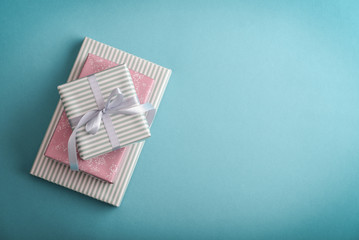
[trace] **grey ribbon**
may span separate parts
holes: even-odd
[[[125,98],[124,97],[119,88],[113,89],[107,100],[106,105],[105,103],[96,79],[96,75],[92,75],[87,78],[93,92],[98,108],[87,112],[82,116],[76,118],[70,119],[71,126],[76,126],[71,135],[68,142],[68,155],[71,169],[77,171],[79,170],[76,148],[76,135],[79,128],[86,125],[85,130],[90,134],[96,134],[100,128],[102,119],[103,122],[113,149],[114,150],[120,147],[119,141],[114,129],[110,116],[117,114],[134,115],[148,112],[147,113],[146,117],[149,127],[151,125],[156,112],[155,108],[149,103],[141,104],[140,106],[136,96]]]

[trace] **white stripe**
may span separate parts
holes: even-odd
[[[97,52],[99,56],[103,58],[103,49],[105,45],[101,43],[100,46],[100,47]]]
[[[141,58],[139,65],[140,67],[141,65],[140,69],[140,73],[143,73],[145,69],[146,66],[148,65],[147,62],[146,62],[142,59]]]
[[[135,57],[133,55],[129,55],[128,63],[127,64],[128,68],[131,68],[132,70],[134,59]]]
[[[117,50],[116,52],[114,48],[111,48],[111,50],[110,54],[108,58],[111,62],[115,62],[113,61],[115,54],[116,56]]]
[[[65,174],[61,174],[64,170],[65,166],[66,165],[62,163],[60,164],[61,166],[59,170],[58,169],[59,173],[54,181],[55,182],[59,182],[59,180],[60,178],[65,176]]]
[[[134,58],[134,62],[133,65],[136,66],[139,62],[140,60],[138,58]]]
[[[116,63],[121,64],[123,63],[122,60],[124,53],[123,51],[120,51],[118,57],[116,61]]]
[[[60,164],[58,162],[54,160],[54,163],[52,167],[51,168],[50,172],[56,172],[56,170],[58,170]],[[55,175],[56,174],[52,175],[50,174],[48,178],[51,182],[53,182]]]
[[[101,181],[99,185],[96,187],[95,191],[95,195],[92,196],[95,197],[97,199],[99,199],[99,196],[101,193],[100,189],[102,189],[105,183],[104,181]]]

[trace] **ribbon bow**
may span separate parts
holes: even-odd
[[[120,144],[117,136],[113,128],[112,121],[111,123],[110,115],[117,114],[121,114],[132,115],[144,113],[148,112],[147,117],[147,121],[150,127],[155,114],[155,108],[149,103],[139,105],[138,102],[137,97],[133,96],[133,97],[124,98],[124,97],[119,88],[115,88],[111,93],[108,98],[106,104],[103,108],[99,107],[99,109],[89,111],[81,117],[76,118],[70,120],[73,125],[76,125],[69,139],[68,144],[68,153],[70,165],[71,170],[79,171],[78,162],[76,148],[76,135],[79,128],[86,125],[85,129],[87,133],[92,134],[96,134],[100,128],[101,124],[101,120],[103,121],[113,149],[119,148]],[[97,102],[99,106],[104,105]],[[95,95],[97,101],[99,97]]]

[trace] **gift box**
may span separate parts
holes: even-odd
[[[122,201],[140,155],[144,145],[144,141],[128,145],[125,148],[122,159],[119,164],[118,173],[113,184],[103,181],[96,177],[81,171],[72,171],[69,166],[60,162],[47,157],[44,154],[52,135],[64,109],[60,101],[56,108],[38,152],[30,172],[32,175],[96,199],[118,207]],[[149,95],[148,100],[157,110],[163,96],[172,71],[171,70],[144,59],[86,37],[83,42],[68,79],[68,82],[74,81],[78,78],[80,71],[86,60],[88,54],[93,54],[119,64],[125,63],[131,69],[139,73],[146,75],[154,80],[153,87]]]
[[[130,73],[126,65],[119,65],[87,77],[81,78],[76,81],[58,86],[59,93],[67,116],[73,128],[78,125],[71,122],[79,122],[82,117],[91,110],[101,110],[94,118],[100,116],[104,116],[105,107],[111,99],[112,94],[114,89],[119,89],[125,99],[121,102],[126,102],[126,99],[134,99],[134,105],[139,105],[139,101],[134,87]],[[80,157],[85,160],[110,152],[135,142],[141,141],[151,136],[148,124],[144,113],[131,115],[127,115],[122,112],[118,114],[107,114],[108,118],[107,125],[104,117],[99,122],[100,126],[95,133],[89,132],[85,126],[79,128],[76,137],[77,146]],[[114,146],[114,137],[118,144]],[[107,98],[107,103],[103,100]],[[99,103],[100,99],[103,102]],[[111,140],[111,133],[113,137]]]
[[[121,160],[124,156],[125,148],[121,148],[112,152],[92,158],[88,160],[84,161],[78,155],[79,161],[79,170],[85,172],[110,183],[113,183],[119,170]],[[63,112],[49,143],[45,153],[45,156],[66,164],[69,165],[67,146],[68,140],[72,132],[72,129],[65,112]],[[117,64],[111,61],[110,61],[89,53],[79,76],[81,78],[107,69],[116,66]],[[142,103],[146,102],[150,93],[154,80],[145,75],[129,69],[139,101]]]

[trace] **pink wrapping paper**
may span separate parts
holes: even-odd
[[[126,147],[108,153],[85,161],[78,156],[79,160],[79,167],[80,171],[83,171],[108,182],[113,183],[117,174],[118,168]],[[72,132],[72,130],[65,112],[63,112],[57,125],[53,135],[45,152],[45,156],[69,165],[68,157],[67,144],[69,138]],[[89,53],[78,79],[107,69],[116,66],[117,64]],[[147,76],[129,69],[140,103],[145,103],[147,100],[153,84],[153,80]]]

